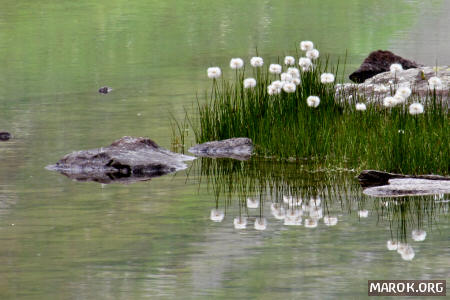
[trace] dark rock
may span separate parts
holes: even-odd
[[[360,184],[365,188],[363,193],[370,196],[383,197],[396,197],[405,196],[428,195],[450,193],[450,177],[435,175],[405,175],[372,170],[364,170],[358,177]]]
[[[7,140],[11,139],[12,135],[8,132],[0,132],[0,141],[9,141]]]
[[[248,138],[234,138],[218,141],[214,141],[196,145],[187,150],[191,153],[201,157],[222,158],[231,158],[241,160],[246,160],[250,158],[252,154],[253,146],[252,140]]]
[[[363,62],[359,69],[354,72],[349,76],[350,80],[351,80],[357,83],[362,83],[367,79],[372,77],[376,75],[390,70],[390,66],[395,63],[401,64],[404,69],[418,68],[420,65],[412,61],[408,60],[396,55],[389,51],[378,50],[371,53],[369,55]]]
[[[98,90],[98,92],[103,94],[107,94],[112,91],[112,89],[106,86],[102,87]]]
[[[106,147],[89,150],[76,151],[66,155],[54,165],[47,166],[47,169],[57,171],[73,179],[80,181],[94,181],[103,183],[120,182],[124,182],[129,183],[137,181],[149,180],[150,178],[167,174],[187,168],[183,161],[196,159],[194,157],[178,154],[158,146],[155,142],[147,138],[123,137]]]

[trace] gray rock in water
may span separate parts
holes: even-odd
[[[363,191],[365,195],[380,197],[397,197],[404,196],[427,195],[450,193],[450,177],[435,175],[408,175],[391,173],[373,170],[364,170],[358,177],[360,184],[367,189]]]
[[[196,159],[193,157],[171,152],[159,146],[151,139],[145,138],[128,137],[126,136],[112,143],[110,146],[89,150],[76,151],[66,155],[54,165],[50,165],[45,168],[57,171],[73,179],[80,181],[94,181],[104,183],[118,182],[129,183],[137,181],[149,180],[150,178],[167,174],[187,168],[183,161]]]
[[[346,83],[342,85],[336,85],[336,97],[342,101],[345,101],[351,98],[362,97],[371,102],[376,101],[381,102],[386,96],[392,96],[399,87],[407,86],[412,89],[412,97],[419,101],[424,101],[426,95],[435,91],[438,99],[442,100],[443,103],[448,102],[450,95],[450,67],[446,66],[433,67],[427,66],[405,70],[398,72],[395,75],[390,72],[384,72],[374,76],[360,84]],[[442,85],[434,90],[430,88],[428,81],[432,77],[437,77],[441,79]]]
[[[241,160],[246,160],[250,158],[252,154],[253,148],[253,144],[251,139],[247,138],[239,137],[241,138],[234,138],[218,141],[214,141],[196,145],[187,150],[191,153],[201,157],[224,158],[231,158]]]

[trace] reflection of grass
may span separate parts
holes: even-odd
[[[223,209],[238,204],[240,215],[246,216],[249,212],[247,208],[246,197],[253,197],[260,200],[258,215],[262,216],[264,208],[275,202],[287,212],[293,203],[283,203],[283,196],[291,195],[293,199],[303,199],[306,203],[318,197],[322,199],[320,206],[323,210],[323,215],[327,216],[332,211],[340,211],[353,214],[357,217],[356,211],[368,209],[373,205],[373,214],[377,215],[380,221],[388,220],[394,240],[405,241],[410,234],[412,229],[422,229],[428,222],[429,226],[437,221],[440,214],[446,213],[445,209],[448,209],[448,203],[435,203],[434,196],[406,197],[401,199],[377,198],[371,198],[364,195],[357,181],[354,177],[355,173],[346,171],[312,171],[305,166],[300,166],[294,163],[276,162],[254,158],[248,161],[239,161],[228,159],[216,159],[202,158],[194,162],[194,167],[200,167],[201,178],[207,178],[205,183],[215,194],[215,208]]]
[[[355,100],[350,100],[339,103],[335,100],[334,84],[321,84],[320,74],[331,69],[336,75],[338,67],[329,67],[328,62],[319,60],[312,71],[301,73],[301,82],[295,93],[284,93],[270,96],[266,90],[273,80],[279,79],[277,75],[270,74],[266,67],[236,72],[235,81],[214,80],[211,91],[206,95],[208,101],[198,104],[198,122],[192,122],[197,143],[234,137],[248,137],[254,140],[256,153],[261,156],[283,158],[294,158],[300,161],[308,160],[320,167],[372,168],[405,173],[435,173],[448,174],[448,158],[450,154],[450,132],[447,106],[438,104],[441,100],[434,93],[430,93],[425,100],[425,113],[413,116],[408,113],[408,104],[417,100],[412,97],[405,104],[387,108],[368,103],[366,111],[355,111]],[[243,79],[250,76],[255,77],[258,85],[253,89],[243,89]],[[311,95],[318,95],[321,101],[317,108],[308,107],[306,98]]]

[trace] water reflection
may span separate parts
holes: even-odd
[[[379,243],[386,243],[387,251],[396,251],[404,261],[414,260],[416,253],[415,249],[420,247],[414,243],[424,241],[427,236],[426,226],[429,234],[433,234],[433,228],[438,224],[440,216],[448,213],[448,202],[444,195],[391,198],[377,198],[366,196],[355,177],[356,173],[350,170],[325,170],[319,171],[309,170],[307,166],[294,163],[269,161],[256,158],[246,161],[237,161],[229,159],[215,159],[203,158],[193,163],[192,169],[198,169],[208,188],[214,191],[215,199],[215,207],[211,212],[211,220],[215,222],[223,222],[223,226],[231,226],[228,215],[234,215],[232,224],[236,230],[253,230],[249,225],[253,224],[254,229],[260,231],[269,229],[276,230],[280,228],[299,230],[294,228],[301,226],[308,229],[319,228],[346,227],[357,220],[357,226],[388,226],[387,232]]]

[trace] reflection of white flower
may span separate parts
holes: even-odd
[[[232,58],[230,61],[230,68],[235,69],[239,69],[243,67],[244,63],[242,59],[240,58]]]
[[[282,81],[291,81],[293,77],[292,76],[291,74],[287,73],[281,73],[280,77]]]
[[[428,81],[430,89],[432,90],[435,89],[437,90],[442,89],[443,86],[442,83],[441,79],[437,77],[431,77]]]
[[[309,213],[311,218],[317,219],[321,219],[323,216],[323,211],[321,207],[310,207],[310,209]]]
[[[413,230],[412,233],[412,239],[415,241],[424,241],[426,237],[427,233],[423,230]]]
[[[256,86],[256,80],[253,78],[248,78],[244,80],[243,85],[244,83],[244,88],[252,88]]]
[[[282,72],[282,68],[281,65],[277,64],[270,64],[269,68],[269,72],[273,74],[280,74]]]
[[[250,61],[250,64],[254,67],[259,67],[263,66],[263,58],[259,57],[252,57]]]
[[[316,196],[318,197],[311,197],[310,199],[309,206],[312,207],[317,207],[321,205],[321,200],[320,196]]]
[[[281,220],[285,218],[285,211],[281,204],[277,203],[272,203],[271,206],[271,211],[274,217],[277,219]]]
[[[328,226],[335,226],[338,222],[338,218],[334,216],[324,216],[323,220],[325,225]]]
[[[302,203],[302,199],[300,198],[289,196],[283,195],[283,202],[292,206],[300,206]]]
[[[284,60],[284,64],[287,65],[294,65],[295,63],[295,58],[291,56],[286,56]]]
[[[250,208],[258,208],[259,206],[259,201],[255,199],[249,198],[247,198],[247,207]]]
[[[319,56],[319,51],[317,49],[313,49],[306,52],[306,57],[312,60],[317,59]]]
[[[365,111],[366,109],[366,105],[363,103],[356,103],[355,107],[357,111]]]
[[[207,69],[207,74],[208,78],[215,79],[220,77],[221,75],[221,69],[218,67],[211,67]]]
[[[314,45],[312,41],[301,41],[300,46],[301,50],[304,51],[308,51],[314,49]]]
[[[307,218],[306,220],[305,218],[305,222],[304,226],[307,228],[313,228],[317,227],[318,223],[317,220],[311,218]]]
[[[245,217],[236,217],[234,220],[234,225],[235,229],[245,229],[247,224],[247,218]]]
[[[320,98],[317,96],[309,96],[306,101],[307,101],[307,105],[310,107],[317,108],[320,103]]]
[[[418,103],[414,103],[409,106],[409,113],[412,115],[420,114],[424,112],[424,108],[422,104]]]
[[[390,72],[395,75],[397,73],[403,70],[402,65],[397,63],[395,63],[390,66]]]
[[[367,210],[361,210],[357,212],[359,213],[358,214],[360,218],[367,218],[369,213]]]
[[[409,97],[410,96],[412,91],[411,90],[409,87],[403,86],[405,87],[401,87],[397,89],[396,94],[397,95],[398,95],[405,99]]]
[[[210,219],[215,222],[221,222],[224,218],[224,214],[223,210],[217,209],[212,209],[210,215]]]
[[[294,93],[296,89],[296,85],[294,83],[290,82],[286,82],[283,86],[283,90],[287,93]]]
[[[396,99],[393,97],[387,96],[389,97],[385,97],[383,101],[383,105],[386,107],[392,107],[396,105],[397,103]]]
[[[297,215],[294,215],[286,214],[284,221],[284,225],[291,226],[300,226],[302,224],[302,220],[301,216]]]
[[[265,218],[256,218],[254,225],[254,228],[257,230],[265,230],[267,226],[267,222]]]
[[[302,67],[303,71],[308,71],[312,64],[311,60],[309,58],[301,57],[299,60],[299,66]]]
[[[398,244],[396,241],[388,240],[386,245],[388,250],[391,251],[397,250]]]
[[[410,245],[406,244],[402,244],[398,246],[397,251],[401,256],[403,260],[410,261],[414,258],[415,254],[415,253],[413,249]]]

